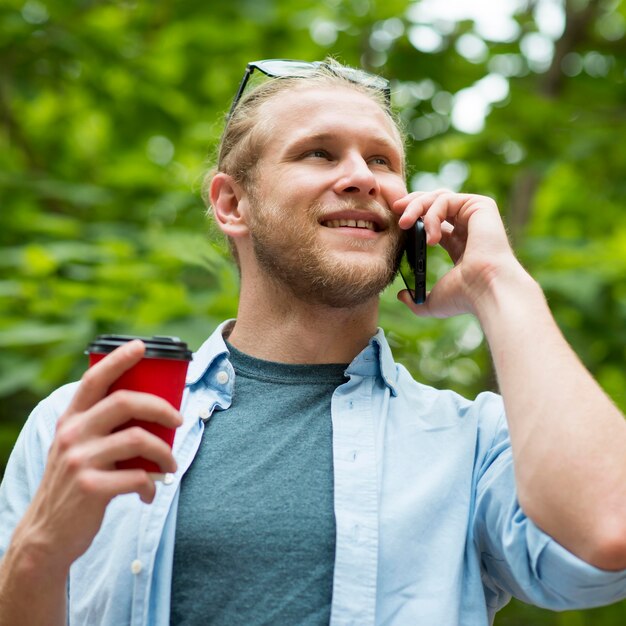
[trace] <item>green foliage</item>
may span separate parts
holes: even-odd
[[[429,19],[420,13],[428,0],[234,0],[229,3],[68,0],[6,0],[0,6],[0,393],[0,472],[16,435],[30,408],[55,387],[79,376],[87,363],[82,353],[89,339],[101,332],[178,334],[196,348],[222,318],[235,315],[238,277],[222,240],[206,217],[199,191],[221,131],[223,116],[248,60],[275,57],[318,59],[331,53],[346,62],[383,73],[394,81],[394,102],[409,134],[409,166],[412,186],[442,185],[495,196],[498,200],[520,257],[544,288],[561,328],[592,372],[621,408],[626,409],[626,280],[626,224],[625,49],[623,43],[626,6],[622,1],[577,0],[565,3],[565,34],[556,37],[553,58],[542,64],[527,49],[540,29],[540,0],[513,16],[518,27],[508,38],[484,37],[469,19]],[[472,395],[495,384],[480,328],[469,315],[447,321],[417,320],[395,302],[396,284],[383,297],[381,320],[399,357],[420,380]],[[488,75],[505,77],[509,92],[493,98],[483,130],[465,134],[450,124],[461,93]],[[623,624],[624,606],[558,615],[514,604],[499,615],[497,624]],[[430,285],[449,267],[443,253],[430,254]],[[440,40],[428,53],[416,49],[430,32]],[[469,40],[475,51],[461,53]]]

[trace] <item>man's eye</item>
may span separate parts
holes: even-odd
[[[329,155],[327,151],[320,149],[315,149],[315,150],[308,151],[307,156],[311,157],[320,158],[329,158]]]
[[[376,156],[378,157],[373,157],[370,161],[375,164],[378,165],[385,166],[389,166],[390,164],[389,160],[384,157]]]

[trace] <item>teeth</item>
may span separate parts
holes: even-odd
[[[374,231],[376,230],[374,222],[367,220],[339,219],[336,219],[323,222],[323,225],[330,228],[346,227],[359,228],[363,228]]]

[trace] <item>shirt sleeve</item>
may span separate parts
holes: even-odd
[[[505,604],[510,594],[528,603],[553,610],[588,608],[613,603],[626,597],[626,571],[612,572],[601,570],[578,558],[537,527],[523,512],[517,500],[513,468],[513,460],[506,420],[502,414],[489,449],[480,468],[477,483],[474,517],[474,542],[480,554],[487,600],[492,606]]]
[[[4,555],[11,540],[13,532],[29,505],[41,481],[49,448],[54,437],[58,417],[66,408],[77,386],[73,384],[60,388],[36,407],[27,420],[17,440],[8,462],[0,488],[0,558]]]

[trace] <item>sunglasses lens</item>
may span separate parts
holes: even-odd
[[[355,83],[383,90],[388,89],[389,85],[388,81],[384,78],[355,69],[351,68],[344,68],[340,73],[347,78]]]
[[[307,62],[282,60],[268,60],[264,61],[255,62],[254,66],[267,75],[271,77],[305,77],[314,71],[316,64]]]

